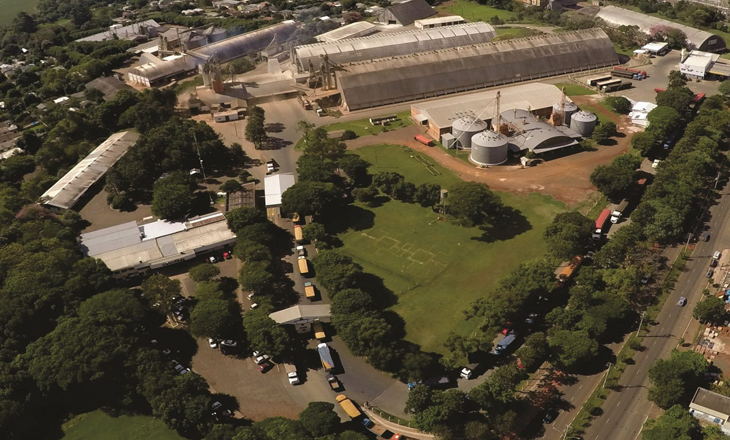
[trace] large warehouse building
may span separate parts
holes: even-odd
[[[406,31],[385,33],[333,42],[299,46],[294,49],[292,58],[298,72],[306,72],[310,70],[310,63],[315,70],[320,68],[322,56],[327,55],[331,61],[341,64],[359,61],[406,55],[423,52],[490,42],[497,34],[491,25],[481,22],[430,29],[417,29]]]
[[[595,18],[600,18],[608,24],[615,27],[624,26],[638,26],[639,30],[648,35],[652,34],[652,29],[661,26],[678,29],[682,31],[687,37],[688,42],[692,47],[689,49],[695,49],[707,52],[718,52],[726,49],[726,43],[722,37],[708,32],[666,20],[625,9],[613,6],[608,6],[601,9],[598,13]]]
[[[392,5],[380,12],[377,17],[377,21],[384,24],[408,26],[417,20],[423,19],[435,15],[437,11],[424,0],[408,0],[408,1]]]
[[[343,106],[350,110],[372,107],[454,93],[614,65],[619,63],[612,42],[600,28],[586,30],[445,49],[415,54],[347,64],[337,71],[338,83],[341,89]]]

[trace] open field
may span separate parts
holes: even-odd
[[[540,35],[543,33],[540,31],[535,29],[523,27],[496,27],[495,30],[497,34],[493,41],[502,41],[517,38],[527,37],[531,36]]]
[[[354,131],[359,136],[364,136],[382,133],[384,127],[381,125],[373,125],[369,122],[369,118],[345,122],[337,122],[324,127],[326,131],[350,130]],[[412,121],[410,119],[410,111],[406,110],[396,114],[397,120],[389,123],[387,126],[387,130],[392,130],[410,125],[412,125]]]
[[[492,17],[497,16],[502,20],[515,19],[517,15],[510,11],[495,8],[485,5],[481,5],[475,2],[466,0],[452,0],[444,3],[435,9],[442,11],[447,11],[450,13],[461,16],[466,19],[472,21],[483,21],[489,23]]]
[[[385,286],[395,294],[398,302],[390,308],[404,319],[407,339],[421,345],[425,350],[444,353],[442,344],[451,330],[465,336],[476,328],[477,322],[464,320],[462,312],[470,302],[489,292],[501,278],[523,261],[541,257],[546,249],[541,234],[555,215],[566,209],[563,204],[540,194],[518,195],[501,193],[505,205],[515,208],[525,218],[506,219],[497,225],[487,241],[481,240],[481,231],[475,228],[464,228],[437,219],[437,214],[419,205],[390,201],[377,208],[369,208],[359,205],[349,208],[343,215],[341,225],[351,227],[339,235],[344,244],[342,251],[349,255],[368,272],[382,278]],[[407,180],[417,185],[426,182],[438,183],[447,189],[462,181],[455,174],[430,160],[427,156],[397,146],[380,145],[360,148],[355,152],[372,164],[371,172],[394,171],[404,175]],[[414,156],[419,157],[430,164],[428,168]]]
[[[0,15],[0,26],[2,26],[10,24],[19,12],[26,12],[30,13],[35,11],[36,7],[40,0],[0,0],[0,8],[3,12]]]
[[[147,416],[129,416],[125,415],[114,417],[99,410],[91,412],[80,415],[63,425],[63,429],[65,434],[62,440],[185,440],[174,431],[170,429],[160,420]]]
[[[597,92],[588,88],[572,83],[560,83],[554,85],[561,89],[565,88],[565,92],[568,97],[573,96],[592,95],[597,94]]]

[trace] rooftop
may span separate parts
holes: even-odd
[[[365,21],[360,21],[346,25],[328,32],[323,33],[315,37],[318,41],[329,42],[341,40],[353,37],[354,36],[360,36],[377,32],[377,26]]]
[[[120,39],[127,39],[130,37],[141,35],[145,33],[145,28],[157,28],[161,26],[154,20],[151,19],[114,29],[109,29],[103,32],[95,34],[75,40],[76,41],[102,41],[114,39],[116,35]]]
[[[463,17],[455,15],[450,16],[445,16],[416,20],[416,24],[419,24],[423,26],[435,25],[439,25],[445,23],[449,23],[461,21],[464,21]]]
[[[65,209],[71,208],[91,186],[103,176],[111,166],[115,164],[139,138],[139,133],[127,131],[113,134],[73,168],[42,195],[40,199],[42,203]]]
[[[730,398],[703,388],[698,387],[696,392],[689,406],[697,405],[730,416]]]
[[[285,191],[295,184],[295,178],[293,173],[281,173],[265,177],[264,181],[265,193],[265,204],[267,207],[274,206],[278,206],[282,204],[282,196]]]
[[[87,89],[96,89],[102,92],[104,96],[104,100],[108,101],[113,99],[119,91],[126,90],[134,94],[138,93],[137,90],[114,77],[99,77],[85,84]]]
[[[388,11],[395,17],[400,24],[405,26],[411,24],[416,20],[425,18],[436,14],[436,10],[429,5],[425,0],[411,0],[409,1],[393,5],[387,8],[380,14],[387,14]]]
[[[317,320],[328,319],[330,316],[330,304],[322,304],[320,305],[301,305],[295,306],[272,313],[268,316],[279,324],[292,324],[298,321],[307,320]]]

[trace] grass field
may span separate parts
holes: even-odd
[[[40,0],[0,0],[0,8],[3,12],[0,15],[0,26],[2,26],[10,24],[19,12],[27,12],[29,13],[34,12]]]
[[[527,37],[542,34],[539,30],[529,28],[517,27],[497,27],[495,29],[497,33],[497,37],[492,41],[502,41],[517,38]]]
[[[560,83],[555,86],[561,89],[565,87],[565,92],[567,96],[571,96],[592,95],[597,94],[597,92],[588,88],[572,83]]]
[[[89,413],[82,414],[64,424],[63,429],[65,435],[61,440],[184,440],[184,438],[178,435],[175,431],[170,429],[160,420],[147,416],[125,416],[113,417],[101,411],[97,410]]]
[[[526,218],[496,225],[493,242],[480,241],[481,231],[457,226],[445,221],[438,221],[436,212],[418,205],[391,201],[377,208],[367,208],[358,204],[350,208],[337,220],[352,227],[338,236],[344,244],[342,249],[368,272],[382,278],[386,287],[395,293],[398,302],[390,308],[403,318],[406,324],[407,339],[421,345],[425,350],[444,353],[442,344],[450,331],[465,335],[473,331],[479,322],[465,320],[461,312],[470,302],[484,295],[521,262],[541,257],[546,252],[541,233],[556,214],[565,210],[564,205],[540,194],[524,196],[500,194],[505,204],[517,210]],[[357,153],[372,164],[371,172],[396,171],[416,185],[426,182],[435,182],[448,189],[461,181],[455,174],[431,162],[428,168],[416,158],[417,154],[398,146],[379,145],[357,149]]]
[[[613,122],[609,117],[600,112],[596,106],[589,104],[581,104],[580,106],[581,110],[585,110],[591,112],[597,116],[600,123]],[[600,106],[612,112],[613,111],[602,105]]]
[[[481,5],[475,2],[466,0],[451,0],[437,7],[437,10],[444,10],[472,21],[484,21],[488,23],[492,17],[497,16],[502,20],[515,19],[517,15],[510,11],[495,8],[485,5]]]
[[[327,131],[350,130],[354,131],[359,136],[364,136],[383,133],[383,125],[373,125],[370,123],[368,118],[346,122],[339,122],[328,125],[324,127]],[[397,120],[389,123],[387,126],[388,130],[392,130],[410,125],[412,125],[412,121],[410,119],[410,111],[407,110],[396,114]]]

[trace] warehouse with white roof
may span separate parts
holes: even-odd
[[[292,186],[295,184],[295,178],[293,173],[281,173],[276,175],[266,176],[264,180],[265,194],[265,204],[267,208],[281,206],[283,193]]]
[[[320,42],[331,42],[366,36],[378,32],[378,30],[376,26],[366,21],[362,21],[358,22],[355,22],[321,34],[316,36],[315,39]]]
[[[98,181],[137,141],[140,135],[135,132],[128,131],[113,134],[73,168],[42,195],[39,201],[43,204],[65,209],[70,209],[94,183]]]

